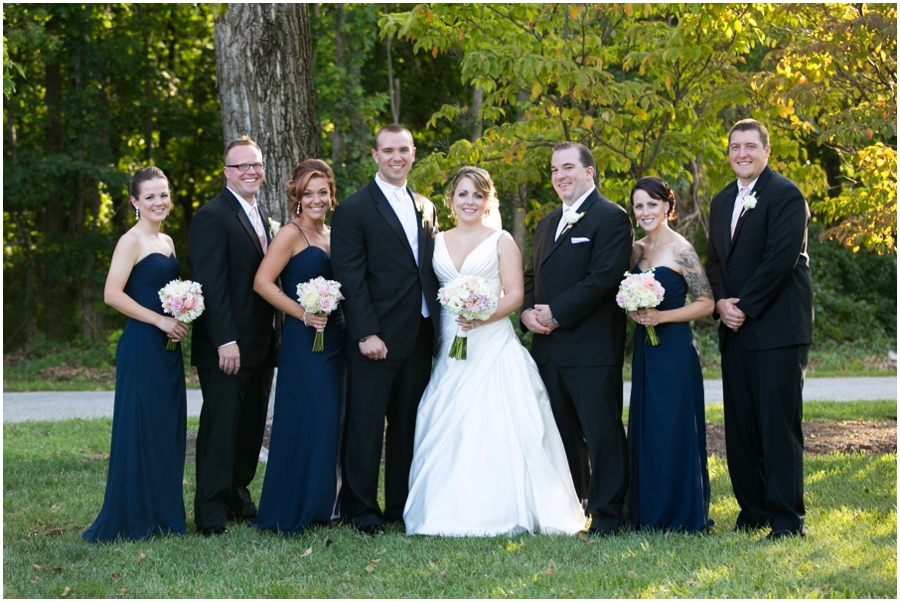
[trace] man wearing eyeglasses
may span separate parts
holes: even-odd
[[[189,256],[194,280],[202,285],[206,308],[193,327],[191,364],[197,367],[203,398],[197,442],[196,470],[195,525],[206,536],[227,534],[226,521],[247,521],[257,514],[247,487],[254,477],[263,436],[280,328],[273,328],[276,311],[253,290],[253,279],[271,240],[266,212],[255,197],[265,178],[261,150],[250,138],[244,136],[226,146],[224,159],[225,191],[198,210],[191,223],[189,233]]]

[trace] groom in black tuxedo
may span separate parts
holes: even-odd
[[[721,190],[712,200],[706,267],[716,302],[717,317],[721,319],[719,338],[722,366],[727,459],[734,492],[741,509],[735,526],[739,531],[771,527],[770,537],[806,534],[803,488],[802,388],[813,331],[813,294],[807,250],[807,237],[810,212],[802,193],[792,181],[771,170],[767,164],[770,148],[767,128],[753,119],[736,122],[729,134],[729,160],[738,179]]]
[[[349,341],[346,345],[348,377],[343,463],[342,515],[361,531],[370,535],[382,531],[385,522],[400,523],[407,497],[409,473],[412,460],[417,406],[430,377],[435,332],[439,332],[438,282],[432,268],[433,236],[437,229],[436,213],[432,202],[407,188],[407,176],[416,155],[411,133],[404,127],[393,123],[378,130],[372,154],[378,170],[374,180],[339,204],[332,219],[332,259],[335,279],[342,283],[343,303]],[[376,497],[383,442],[385,447],[385,511],[381,512]]]
[[[599,194],[594,184],[595,164],[590,150],[581,144],[566,142],[555,145],[551,163],[552,183],[564,205],[540,220],[535,233],[530,264],[525,272],[525,297],[521,322],[533,335],[531,351],[549,394],[552,409],[564,445],[577,495],[586,502],[592,519],[590,533],[608,535],[615,533],[624,521],[624,502],[628,481],[628,454],[622,417],[623,403],[622,373],[626,327],[625,314],[614,301],[619,284],[628,268],[633,242],[633,228],[626,211]]]
[[[262,155],[257,144],[245,136],[228,144],[225,153],[226,190],[196,212],[189,229],[189,255],[194,279],[202,285],[206,309],[194,323],[191,362],[197,367],[203,398],[196,449],[196,492],[194,506],[196,527],[205,535],[227,534],[226,520],[251,520],[257,513],[247,487],[254,477],[263,438],[280,328],[275,328],[276,311],[253,291],[253,280],[270,240],[267,215],[255,198],[264,178]]]

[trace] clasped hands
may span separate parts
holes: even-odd
[[[553,322],[553,316],[548,304],[535,304],[534,308],[525,312],[522,316],[522,321],[528,330],[535,334],[549,334],[560,326]]]
[[[652,308],[647,308],[634,311],[628,313],[629,317],[637,323],[646,327],[654,327],[662,323],[661,312]]]
[[[719,314],[721,322],[736,333],[746,320],[746,314],[736,306],[740,299],[736,298],[729,298],[727,299],[720,299],[716,304],[716,308]]]

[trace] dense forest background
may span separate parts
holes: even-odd
[[[447,176],[464,163],[487,167],[499,187],[504,225],[526,249],[538,220],[559,202],[549,182],[549,151],[555,141],[572,138],[595,149],[602,193],[625,206],[634,179],[659,174],[676,189],[681,217],[674,224],[704,255],[709,201],[733,176],[727,161],[727,130],[734,121],[751,115],[770,126],[773,168],[798,182],[814,212],[809,248],[816,291],[816,348],[857,349],[860,355],[883,356],[896,347],[896,57],[896,4],[745,5],[591,4],[492,5],[308,4],[312,55],[318,154],[334,167],[341,199],[368,181],[375,172],[369,151],[375,129],[397,119],[414,132],[418,156],[410,179],[414,188],[439,202]],[[183,4],[4,4],[3,215],[3,351],[41,349],[63,343],[87,349],[115,339],[125,320],[102,303],[102,288],[114,243],[133,222],[125,188],[132,172],[153,163],[167,172],[173,192],[173,208],[165,228],[175,241],[184,277],[190,277],[186,231],[196,210],[221,190],[223,144],[213,24],[225,5]],[[696,324],[701,344],[712,341],[713,322]],[[282,187],[289,174],[266,173]],[[445,212],[441,227],[453,226]]]

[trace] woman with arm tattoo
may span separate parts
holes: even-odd
[[[658,307],[629,312],[629,316],[636,322],[628,437],[631,465],[627,513],[634,528],[707,532],[714,523],[708,516],[710,498],[705,427],[704,391],[698,350],[689,326],[690,321],[710,315],[714,309],[713,293],[697,253],[685,238],[670,228],[669,222],[675,218],[675,197],[666,182],[654,177],[645,177],[632,188],[631,199],[637,225],[648,235],[635,243],[631,265],[633,273],[653,270],[655,279],[665,288],[665,297]],[[646,328],[653,326],[660,343],[652,346],[645,341]],[[688,290],[694,300],[686,304]]]

